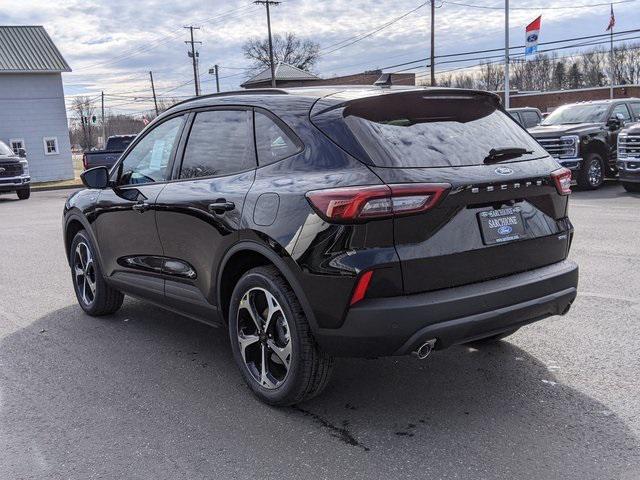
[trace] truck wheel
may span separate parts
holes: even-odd
[[[231,298],[229,312],[229,334],[234,358],[248,386],[259,399],[268,404],[276,406],[284,406],[296,404],[319,394],[328,382],[333,365],[333,357],[322,352],[315,342],[303,310],[294,292],[276,268],[270,265],[251,269],[238,281]]]
[[[587,190],[594,190],[599,188],[603,184],[605,176],[604,169],[604,162],[601,156],[597,153],[590,153],[585,158],[577,176],[577,184],[580,189]]]
[[[70,252],[70,263],[74,289],[79,304],[86,313],[92,316],[100,316],[114,313],[121,307],[124,297],[122,293],[108,285],[104,280],[100,266],[96,259],[95,250],[86,231],[82,230],[77,233],[72,242]]]
[[[28,188],[23,188],[16,191],[17,195],[20,200],[25,200],[29,198],[30,198],[30,187],[26,187]]]
[[[640,193],[640,183],[636,183],[622,182],[622,184],[624,188],[627,192],[634,193]]]

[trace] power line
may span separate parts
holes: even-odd
[[[599,3],[587,5],[576,5],[552,7],[510,7],[510,10],[521,10],[528,11],[532,10],[536,11],[547,10],[561,10],[586,8],[590,8],[620,4],[635,2],[637,0],[619,0],[613,2]],[[473,8],[492,10],[504,10],[504,6],[487,6],[474,4],[470,4],[454,1],[446,0],[442,0],[442,4],[448,4]]]

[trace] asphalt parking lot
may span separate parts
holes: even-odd
[[[0,479],[117,479],[286,478],[581,479],[640,479],[640,195],[633,196],[614,183],[596,192],[577,192],[571,199],[571,218],[577,230],[571,256],[581,267],[580,293],[570,313],[525,328],[505,342],[478,350],[461,346],[438,352],[422,363],[410,357],[339,361],[332,382],[321,397],[294,408],[271,409],[250,395],[233,363],[225,331],[206,326],[129,298],[115,317],[88,318],[76,304],[61,238],[61,210],[68,191],[38,192],[29,201],[16,201],[13,195],[0,196]]]

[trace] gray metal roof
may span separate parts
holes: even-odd
[[[70,72],[71,69],[45,30],[42,26],[0,26],[0,73],[26,73],[39,72],[43,73],[64,72]]]
[[[319,80],[320,78],[313,74],[286,63],[278,62],[275,68],[275,75],[276,81],[281,80]],[[267,81],[270,81],[271,77],[271,72],[269,67],[268,67],[253,77],[242,84],[242,86],[250,85]]]

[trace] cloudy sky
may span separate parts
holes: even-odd
[[[37,24],[45,27],[73,69],[73,73],[63,74],[65,91],[69,101],[76,95],[96,96],[103,90],[107,99],[106,106],[114,111],[143,112],[151,107],[148,71],[154,72],[158,94],[165,97],[187,96],[193,93],[192,70],[185,43],[188,32],[182,26],[193,24],[200,27],[195,36],[201,42],[200,53],[202,88],[205,93],[214,91],[215,85],[207,71],[215,63],[220,64],[221,86],[224,90],[236,88],[244,79],[249,61],[242,57],[241,46],[248,36],[266,36],[265,8],[244,0],[184,0],[173,2],[150,0],[118,0],[102,1],[80,0],[5,0],[0,15],[0,25]],[[424,0],[285,0],[271,11],[273,32],[292,32],[320,43],[323,54],[314,71],[321,76],[342,75],[401,63],[429,56],[429,6],[425,5],[395,23],[357,42],[337,50],[332,45],[373,31],[423,4]],[[504,0],[436,0],[436,54],[445,54],[504,47]],[[511,0],[511,45],[523,45],[524,27],[539,14],[543,14],[541,42],[604,33],[609,17],[609,5],[598,0]],[[640,0],[626,0],[614,5],[618,31],[640,28]],[[440,64],[436,70],[445,71],[475,62]],[[577,50],[570,49],[557,52],[562,56]],[[626,35],[631,39],[640,37],[640,33]]]

